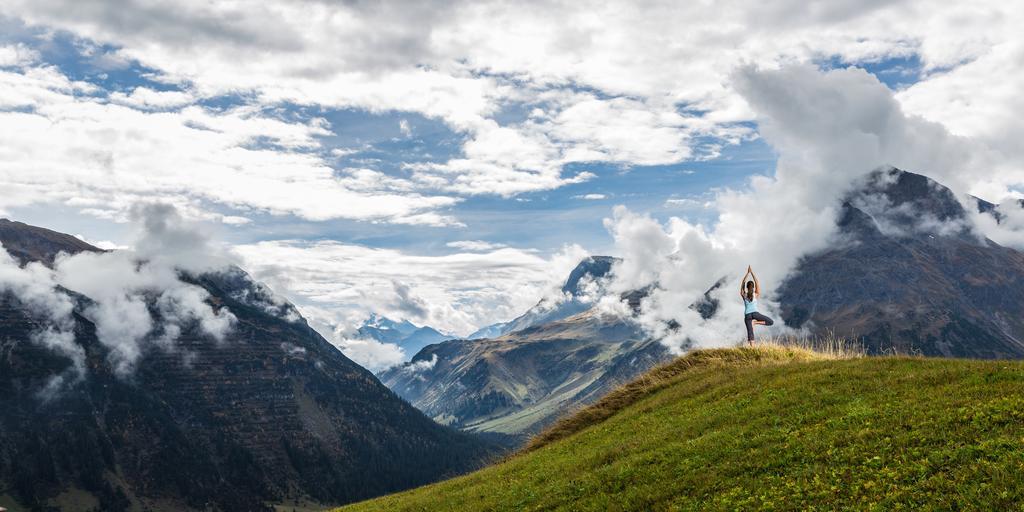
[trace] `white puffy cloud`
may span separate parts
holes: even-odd
[[[220,341],[226,339],[236,319],[226,308],[216,310],[206,302],[209,295],[203,288],[181,281],[179,272],[188,272],[194,275],[226,269],[231,259],[205,235],[194,227],[186,224],[172,207],[158,203],[133,207],[134,220],[139,225],[140,235],[133,245],[135,251],[116,251],[101,253],[85,252],[73,255],[59,255],[54,264],[54,280],[65,288],[83,294],[91,300],[81,313],[96,325],[98,339],[111,350],[110,358],[116,372],[122,376],[131,374],[136,364],[147,349],[156,348],[172,351],[183,328],[193,323],[204,333]],[[155,318],[149,310],[152,305],[159,315]]]
[[[0,67],[13,67],[26,65],[36,61],[40,58],[39,53],[23,44],[17,44],[15,45],[0,45]]]
[[[431,355],[431,359],[417,361],[403,367],[402,371],[406,373],[420,373],[432,370],[438,361],[438,357],[436,353]]]
[[[1020,250],[1024,250],[1024,204],[1019,196],[1007,196],[998,202],[994,212],[986,212],[974,211],[972,216],[971,221],[981,235],[990,239],[999,244]]]
[[[942,124],[953,133],[977,141],[998,152],[998,158],[993,158],[985,168],[964,168],[963,172],[972,179],[971,192],[990,201],[997,201],[1012,194],[1011,186],[1024,182],[1024,149],[1019,142],[1024,129],[1024,120],[1019,114],[1024,108],[1024,99],[1019,92],[1024,85],[1024,73],[1019,72],[1024,66],[1024,41],[1017,37],[993,46],[969,62],[948,71],[939,72],[899,93],[897,97],[905,110]],[[1016,32],[1024,18],[1020,16],[1006,20],[998,20],[995,30],[1005,29],[1013,19],[1012,29]]]
[[[332,344],[348,357],[362,366],[372,371],[377,371],[401,364],[409,358],[401,348],[394,344],[377,342],[371,339],[348,338],[340,335],[329,335],[328,337]]]

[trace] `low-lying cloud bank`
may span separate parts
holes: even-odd
[[[8,293],[41,321],[42,326],[32,335],[32,340],[71,360],[72,364],[64,374],[54,377],[48,388],[58,387],[64,382],[78,380],[85,376],[85,352],[75,338],[73,313],[77,313],[95,324],[98,341],[109,349],[109,360],[118,376],[129,378],[145,351],[156,349],[173,352],[178,349],[176,341],[185,329],[195,325],[201,333],[221,342],[229,335],[236,319],[227,308],[216,309],[206,302],[210,295],[202,288],[181,280],[182,272],[193,275],[225,269],[231,260],[209,237],[184,222],[173,207],[157,203],[133,207],[132,216],[140,229],[133,251],[87,252],[58,255],[51,268],[35,262],[22,266],[0,245],[0,293]]]
[[[954,189],[969,212],[977,209],[968,195],[974,187],[991,182],[990,175],[1013,164],[979,140],[953,135],[944,126],[905,112],[890,90],[865,70],[853,68],[822,71],[804,64],[773,69],[741,68],[732,76],[733,84],[756,113],[761,136],[779,153],[775,175],[752,177],[746,190],[718,190],[713,203],[719,214],[718,223],[708,226],[674,217],[664,223],[619,206],[605,222],[624,260],[615,269],[610,291],[621,292],[655,285],[638,320],[646,329],[677,351],[692,343],[697,346],[721,346],[743,339],[742,306],[738,298],[739,279],[748,264],[754,267],[767,291],[761,305],[767,314],[779,316],[771,289],[790,273],[801,256],[838,244],[835,220],[842,198],[869,172],[886,165],[923,173]],[[974,215],[972,229],[999,242],[1021,247],[1024,216],[1015,210],[1002,224]],[[711,295],[721,301],[720,313],[708,321],[689,308],[723,275],[729,279]],[[622,311],[614,294],[601,302],[608,311]],[[666,326],[674,320],[684,327],[674,332]]]

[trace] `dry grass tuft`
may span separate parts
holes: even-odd
[[[843,340],[830,336],[822,339],[811,340],[792,337],[765,338],[751,346],[744,345],[733,348],[703,349],[693,351],[670,362],[652,369],[631,382],[612,391],[595,403],[563,417],[550,427],[532,438],[522,451],[528,452],[569,436],[590,426],[599,423],[632,404],[679,381],[691,369],[718,365],[751,366],[832,359],[843,359],[865,357],[864,347],[851,344]]]
[[[817,338],[811,338],[790,336],[772,337],[763,338],[753,345],[763,347],[769,346],[798,348],[811,351],[822,358],[831,359],[846,359],[866,357],[866,347],[861,343],[851,342],[843,338],[838,338],[831,332],[828,336]]]

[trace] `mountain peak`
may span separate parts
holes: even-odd
[[[964,235],[969,229],[966,223],[966,211],[950,189],[925,176],[892,167],[887,167],[872,172],[865,177],[860,186],[846,196],[843,202],[843,212],[839,220],[839,226],[846,232],[860,235],[877,234],[900,237],[910,237],[922,234],[946,236]]]
[[[563,293],[569,293],[575,296],[579,294],[579,284],[582,279],[588,275],[593,279],[598,279],[604,277],[609,274],[613,265],[621,259],[609,256],[589,256],[581,261],[570,274],[562,288]]]
[[[367,327],[385,330],[392,330],[407,335],[420,328],[406,319],[400,321],[396,321],[376,313],[371,313],[370,317],[363,323],[362,327]]]
[[[372,339],[382,343],[388,343],[397,345],[402,348],[407,358],[411,358],[425,346],[454,337],[428,326],[418,326],[407,320],[396,321],[375,313],[356,331],[360,337]]]

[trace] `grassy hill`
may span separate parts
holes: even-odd
[[[399,510],[725,510],[942,509],[1022,510],[1024,499],[1024,362],[907,358],[835,358],[795,348],[763,347],[698,351],[652,371],[538,436],[526,450],[496,465],[459,478],[345,507],[342,511]]]

